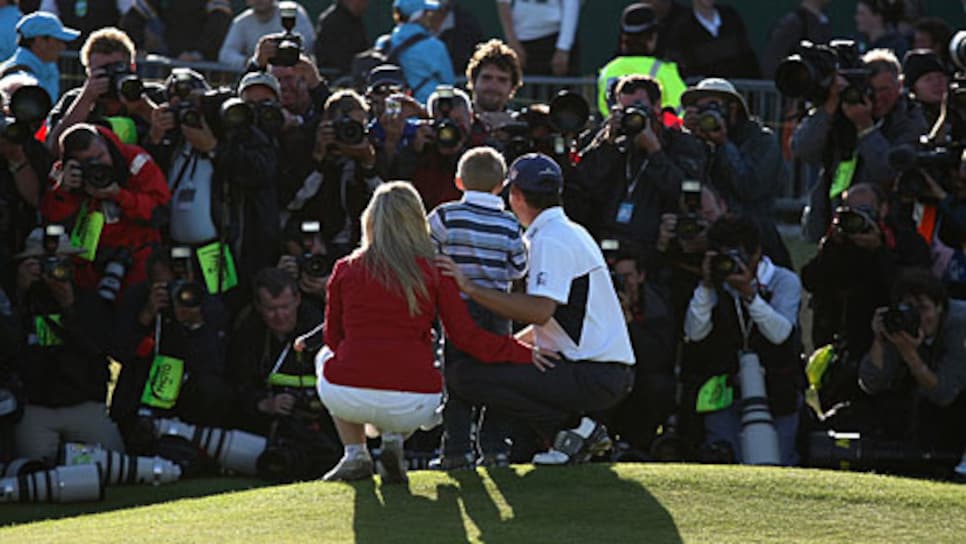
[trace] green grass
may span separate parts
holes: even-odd
[[[414,473],[409,487],[381,485],[378,480],[351,485],[316,482],[261,488],[0,529],[0,542],[295,542],[523,542],[741,542],[962,542],[966,531],[966,488],[949,484],[863,474],[811,470],[662,464],[597,465],[557,469],[537,469],[527,466],[476,472]],[[77,506],[51,506],[46,509],[50,516],[79,513]],[[110,489],[109,502],[124,496],[133,489]],[[16,515],[21,507],[7,505],[0,513]],[[153,493],[196,483],[186,481]],[[235,485],[248,486],[251,481],[235,481]]]

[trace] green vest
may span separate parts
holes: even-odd
[[[598,82],[599,91],[598,106],[601,113],[605,115],[609,114],[608,91],[610,85],[615,84],[623,76],[635,74],[652,76],[659,82],[662,88],[662,107],[670,107],[677,111],[680,107],[680,97],[687,88],[678,71],[676,64],[651,57],[639,56],[619,56],[603,67],[600,71]]]

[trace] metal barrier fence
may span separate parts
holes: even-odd
[[[789,129],[786,122],[797,109],[797,104],[781,96],[771,80],[731,80],[736,88],[745,98],[752,113],[773,130],[785,147]],[[515,97],[518,104],[547,103],[560,89],[567,89],[586,98],[592,111],[596,111],[597,99],[597,79],[590,77],[553,77],[528,75]],[[189,67],[204,75],[213,86],[234,85],[243,71],[214,62],[187,62],[156,55],[148,55],[137,60],[139,73],[144,79],[163,80],[174,67]],[[778,205],[779,209],[789,213],[799,210],[810,183],[810,173],[806,166],[788,159],[786,152],[787,178],[780,180],[782,190]],[[68,51],[61,54],[59,65],[61,77],[61,88],[66,90],[83,84],[86,76],[77,51]],[[465,86],[465,78],[459,78],[456,84]]]

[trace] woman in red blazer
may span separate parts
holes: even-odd
[[[370,424],[383,432],[379,470],[385,482],[406,482],[403,448],[404,437],[419,428],[432,428],[441,420],[442,376],[434,366],[432,324],[437,315],[442,319],[448,341],[486,363],[546,364],[546,355],[510,337],[497,336],[475,326],[453,280],[442,275],[433,264],[434,251],[423,206],[417,192],[406,182],[390,182],[379,187],[362,216],[363,232],[362,247],[336,263],[327,286],[327,305],[323,330],[325,345],[318,358],[318,393],[332,416],[346,451],[342,459],[323,479],[330,482],[371,478],[374,464],[366,448],[364,426]]]

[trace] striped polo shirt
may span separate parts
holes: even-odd
[[[512,281],[524,277],[527,267],[527,250],[520,225],[516,218],[505,209],[503,200],[499,196],[477,191],[466,191],[461,201],[444,203],[435,208],[428,216],[433,241],[438,253],[450,256],[470,280],[482,287],[508,291]]]

